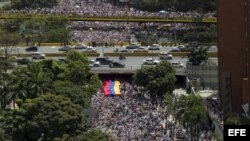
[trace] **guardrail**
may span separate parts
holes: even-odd
[[[141,16],[143,17],[137,16],[139,17],[133,16],[128,16],[130,17],[124,16],[109,16],[105,17],[95,16],[96,17],[90,16],[81,16],[75,15],[71,16],[67,15],[49,15],[43,14],[45,15],[39,14],[28,14],[4,13],[0,13],[0,19],[12,19],[18,16],[21,17],[23,17],[25,19],[33,19],[31,18],[43,19],[49,16],[66,17],[68,20],[73,21],[98,21],[111,22],[109,21],[118,22],[166,22],[185,23],[189,23],[198,22],[216,24],[217,22],[217,18],[206,18],[188,17],[149,17]]]
[[[136,73],[137,70],[141,68],[141,65],[137,65],[139,66],[126,66],[123,68],[109,68],[108,66],[104,66],[96,67],[91,68],[91,72],[93,73],[102,74],[131,74]],[[181,76],[185,76],[186,74],[185,68],[175,68],[176,74],[176,75]]]
[[[66,57],[67,54],[65,53],[45,53],[46,57]],[[24,54],[13,54],[13,56],[22,57],[31,57],[32,55],[32,53],[26,54],[28,53]],[[86,56],[91,57],[97,57],[101,55],[98,53],[86,53],[85,52]]]

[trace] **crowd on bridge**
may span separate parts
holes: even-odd
[[[136,9],[132,7],[122,6],[117,6],[113,5],[106,0],[102,0],[101,2],[95,2],[92,0],[58,0],[58,5],[51,8],[27,9],[17,10],[13,9],[6,12],[9,13],[15,13],[36,14],[46,14],[75,16],[96,17],[122,17],[126,16],[131,17],[166,17],[180,17],[184,18],[189,17],[201,17],[200,13],[194,12],[187,12],[169,11],[165,11],[153,12],[143,11]],[[214,13],[208,13],[206,14],[201,16],[205,17],[209,18],[213,17]]]
[[[174,139],[174,137],[179,137],[183,136],[186,140],[190,140],[191,137],[188,131],[190,129],[186,129],[179,123],[177,123],[175,129],[174,126],[175,122],[173,120],[172,116],[168,113],[168,109],[167,107],[160,98],[156,98],[153,102],[149,97],[147,92],[145,92],[143,87],[134,85],[133,85],[125,81],[121,83],[120,89],[121,91],[121,96],[109,97],[105,97],[103,89],[100,89],[97,94],[92,97],[92,107],[95,109],[96,113],[92,122],[92,127],[99,129],[110,134],[118,141],[127,141],[131,140],[146,141],[150,140],[165,141],[170,141]],[[199,135],[199,141],[214,141],[213,133],[211,127],[206,127]]]

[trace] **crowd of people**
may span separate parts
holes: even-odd
[[[156,98],[153,102],[144,90],[144,88],[140,86],[132,85],[125,81],[121,83],[120,89],[121,91],[121,96],[105,97],[103,89],[100,89],[97,94],[92,97],[92,107],[95,109],[96,113],[92,122],[92,127],[99,129],[113,136],[114,139],[118,141],[128,141],[132,140],[143,141],[153,140],[160,141],[171,141],[177,138],[187,140],[191,140],[190,128],[184,128],[182,124],[178,122],[174,122],[173,116],[168,113],[168,109],[167,107],[160,98]],[[215,141],[213,133],[213,127],[208,126],[202,130],[199,135],[199,141]]]
[[[51,8],[50,8],[28,9],[28,8],[20,10],[13,9],[5,12],[10,13],[15,13],[36,14],[52,14],[67,15],[72,16],[76,15],[79,16],[83,16],[94,17],[92,16],[101,17],[107,17],[118,16],[122,17],[126,16],[133,17],[199,17],[202,15],[197,12],[188,12],[168,11],[164,11],[164,10],[157,12],[151,12],[139,10],[132,7],[122,6],[117,6],[110,4],[107,0],[103,0],[100,2],[95,2],[92,0],[58,0],[58,5]],[[213,17],[214,13],[208,13],[205,15],[202,16],[204,16],[209,18]]]
[[[223,112],[224,111],[220,110],[219,99],[216,97],[208,97],[210,98],[206,98],[206,105],[207,107],[212,113],[213,118],[217,120],[219,124],[219,126],[223,127]]]
[[[134,86],[126,82],[122,82],[121,87],[120,86],[122,95],[114,97],[105,97],[101,89],[97,94],[92,97],[92,107],[96,110],[96,114],[94,120],[92,124],[94,128],[100,129],[105,132],[112,134],[116,141],[128,141],[132,140],[145,141],[147,140],[168,141],[170,140],[171,134],[169,126],[170,121],[167,120],[168,113],[167,108],[160,99],[156,99],[156,102],[153,103],[147,95],[143,95],[143,87]]]

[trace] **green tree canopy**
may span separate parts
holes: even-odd
[[[42,95],[32,100],[26,100],[19,109],[8,111],[7,110],[4,116],[5,118],[1,119],[1,124],[6,133],[12,136],[12,141],[33,140],[37,140],[42,137],[45,140],[52,140],[57,137],[61,138],[64,135],[75,136],[84,131],[85,131],[89,123],[86,118],[82,113],[82,109],[78,105],[71,103],[70,99],[62,96],[58,96],[50,94],[45,94],[47,95]]]
[[[133,83],[141,86],[145,87],[146,90],[148,90],[152,97],[157,96],[163,97],[162,96],[166,93],[172,93],[176,79],[175,75],[175,71],[171,64],[170,63],[166,61],[163,61],[155,67],[152,67],[144,66],[139,70],[137,71],[133,77]]]
[[[11,0],[11,5],[12,7],[17,9],[32,8],[36,8],[51,7],[51,8],[57,4],[57,0]]]
[[[196,65],[197,66],[203,63],[207,62],[208,58],[208,54],[207,53],[208,47],[204,47],[200,46],[198,47],[189,47],[188,51],[189,49],[189,51],[187,55],[188,58],[190,63],[192,63],[192,65]]]

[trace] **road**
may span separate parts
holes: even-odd
[[[120,62],[124,64],[125,64],[126,68],[137,69],[137,68],[139,69],[143,63],[143,60],[147,58],[152,58],[150,57],[142,56],[138,57],[130,56],[132,57],[127,56],[125,60],[119,60],[119,57],[109,57],[114,61]],[[38,51],[42,53],[59,53],[58,49],[60,48],[58,47],[39,47]],[[111,47],[107,48],[103,47],[97,47],[97,52],[101,54],[103,53],[114,52],[114,49],[118,48],[122,48],[120,47]],[[185,66],[188,60],[188,58],[182,57],[175,57],[171,60],[168,61],[170,62],[174,62],[178,61],[181,62]],[[13,48],[13,53],[22,54],[33,53],[31,52],[27,52],[25,51],[25,47],[18,47],[14,49]],[[162,47],[160,51],[149,51],[152,52],[169,52],[171,49],[171,47]],[[216,58],[209,58],[209,61],[213,63],[218,64],[218,59]],[[65,57],[45,57],[48,59],[54,59],[56,60],[64,58]],[[107,66],[102,66],[98,68],[92,68],[95,69],[106,69],[109,67]],[[90,57],[87,59],[91,60],[95,60],[95,57]],[[152,56],[153,59],[159,59],[159,57],[154,57]],[[27,57],[31,60],[33,59],[31,57]],[[35,61],[41,61],[39,60],[32,60]],[[76,50],[80,52],[82,51],[80,50]]]

